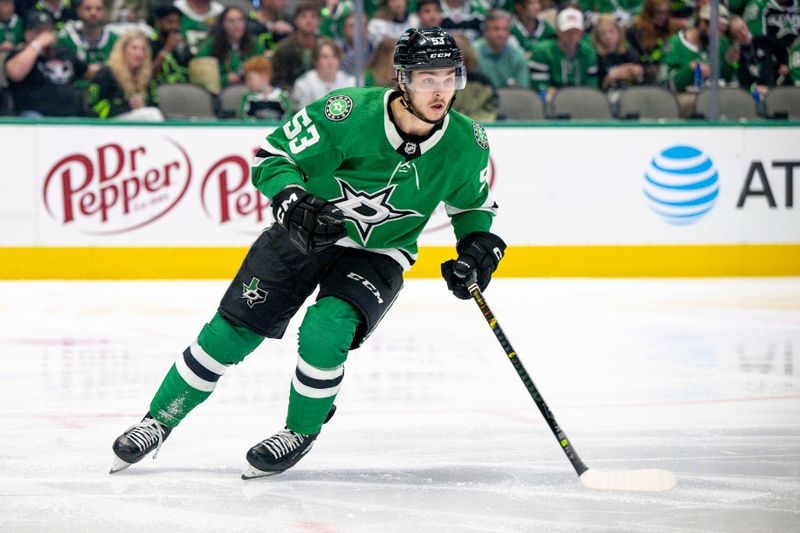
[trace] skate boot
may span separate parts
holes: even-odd
[[[155,449],[154,460],[162,444],[173,429],[155,420],[148,412],[140,422],[131,427],[116,439],[112,446],[115,456],[110,472],[111,474],[124,469],[139,461]]]
[[[309,435],[297,433],[285,427],[284,429],[254,446],[247,453],[246,458],[250,466],[242,474],[242,479],[246,480],[278,474],[294,466],[311,448],[319,434],[313,434]],[[337,407],[333,405],[324,422],[327,423],[332,417]]]

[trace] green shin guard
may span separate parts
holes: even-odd
[[[346,359],[358,325],[362,320],[360,312],[347,302],[334,297],[327,297],[320,300],[308,310],[299,331],[299,355],[297,368],[292,382],[286,426],[293,431],[307,435],[319,433],[339,390],[344,371],[343,365]]]
[[[263,338],[247,329],[234,325],[217,313],[202,329],[197,341],[187,348],[171,367],[150,404],[150,413],[157,421],[174,428],[194,408],[208,398],[227,367],[240,362],[259,345]]]

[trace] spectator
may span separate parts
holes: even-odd
[[[514,16],[512,20],[511,37],[510,39],[518,45],[529,56],[535,43],[545,39],[556,39],[556,34],[555,29],[541,17],[542,4],[540,0],[515,0],[514,5]]]
[[[15,12],[15,5],[14,0],[0,0],[0,51],[6,51],[15,49],[20,44],[24,42],[24,27],[22,19]]]
[[[441,0],[418,0],[416,4],[416,11],[420,29],[421,28],[426,28],[441,27],[442,23],[442,15]]]
[[[221,87],[243,83],[243,63],[246,59],[258,55],[263,55],[264,50],[261,46],[251,35],[246,32],[246,15],[243,10],[235,6],[228,6],[223,11],[219,18],[212,28],[211,35],[205,42],[198,52],[197,57],[215,57],[219,63]]]
[[[390,37],[397,40],[408,27],[418,27],[418,22],[415,14],[409,14],[408,5],[408,0],[383,0],[382,4],[375,13],[368,23],[368,28],[369,40],[375,47],[383,38]]]
[[[467,79],[465,88],[461,90],[452,107],[458,112],[480,122],[492,122],[496,120],[499,100],[496,89],[488,78],[478,71],[478,60],[476,52],[466,36],[458,33],[454,38],[462,52],[464,66],[467,73]]]
[[[272,67],[268,59],[262,56],[256,56],[247,60],[244,64],[245,82],[248,92],[243,95],[240,113],[241,118],[248,120],[257,120],[281,122],[288,118],[291,111],[291,106],[288,94],[283,90],[277,87],[273,87],[271,83]]]
[[[607,14],[603,14],[598,17],[592,33],[592,44],[597,52],[598,60],[598,80],[602,89],[606,91],[616,91],[642,82],[644,77],[644,71],[637,53],[629,47],[624,38],[622,30],[614,16]]]
[[[365,69],[368,62],[375,48],[367,38],[367,18],[363,17],[362,35],[363,45],[360,50],[356,49],[354,41],[355,25],[355,16],[353,12],[349,12],[345,17],[343,29],[343,37],[339,43],[342,50],[342,54],[341,69],[345,72],[354,76],[360,74],[356,67],[357,59],[360,59],[361,70]]]
[[[633,49],[639,56],[644,69],[644,83],[653,83],[657,81],[658,73],[666,44],[678,29],[671,22],[670,15],[670,0],[645,0],[641,12],[634,18],[633,23],[627,32],[627,39]]]
[[[588,21],[588,25],[593,28],[600,16],[606,14],[613,16],[621,27],[626,28],[630,26],[632,12],[638,9],[641,4],[641,0],[578,0],[578,4]]]
[[[523,52],[516,45],[512,45],[509,41],[510,34],[511,16],[504,10],[496,9],[489,12],[486,18],[484,37],[475,41],[474,48],[477,54],[478,70],[488,78],[495,87],[529,87],[529,76],[527,62]]]
[[[339,0],[325,0],[324,5],[321,11],[320,36],[329,37],[340,42],[343,38],[345,21],[347,16],[354,11],[352,1],[348,0],[341,1]],[[365,12],[363,16],[365,24],[369,18]]]
[[[155,23],[155,32],[149,41],[152,53],[152,75],[157,84],[172,83],[185,83],[189,81],[189,72],[188,65],[192,56],[180,30],[181,18],[181,11],[172,4],[164,4],[154,9]]]
[[[745,89],[752,93],[756,92],[762,97],[766,96],[770,88],[777,86],[779,77],[785,79],[789,73],[787,65],[787,51],[781,47],[778,42],[766,36],[753,37],[744,20],[738,16],[733,16],[730,22],[729,33],[732,42],[725,55],[725,59],[734,71],[740,87]]]
[[[54,21],[47,11],[30,10],[26,16],[25,46],[12,51],[9,55],[4,66],[14,107],[14,114],[33,117],[46,116],[75,116],[82,113],[82,93],[72,85],[76,79],[82,77],[86,70],[86,64],[78,59],[70,50],[56,45],[56,35],[54,31]]]
[[[394,50],[397,39],[387,38],[380,42],[367,63],[365,69],[365,86],[374,86],[395,87],[395,70],[393,62]]]
[[[695,86],[695,69],[699,66],[699,80],[701,85],[706,85],[710,75],[710,68],[708,62],[708,55],[710,6],[706,5],[701,9],[695,26],[678,32],[670,40],[665,51],[664,62],[666,66],[666,77],[665,81],[670,89],[676,92],[682,92],[691,88],[696,90],[700,88]],[[719,8],[720,44],[720,80],[729,82],[733,76],[733,69],[724,58],[730,41],[722,34],[727,31],[728,21],[728,12],[721,4]]]
[[[224,6],[215,0],[175,0],[174,4],[181,12],[181,31],[192,55],[196,55],[200,47],[208,36],[211,27],[224,10]]]
[[[250,14],[249,16],[247,32],[256,37],[261,46],[266,50],[274,50],[279,42],[290,35],[294,30],[289,18],[286,13],[288,3],[287,0],[261,0],[260,9],[256,12]]]
[[[150,2],[147,0],[111,0],[105,4],[109,13],[108,18],[109,22],[123,25],[141,23],[148,21],[150,12]]]
[[[788,63],[789,79],[792,86],[800,87],[800,38],[797,38],[789,48],[788,53],[789,58]]]
[[[113,46],[117,39],[117,35],[109,30],[106,24],[106,11],[103,0],[78,0],[77,9],[78,20],[67,21],[63,28],[58,34],[57,44],[69,49],[83,62],[87,63],[88,67],[85,77],[90,81],[110,56]],[[79,83],[80,88],[85,88],[89,84],[85,83]]]
[[[163,121],[164,117],[156,105],[156,84],[152,80],[151,53],[147,37],[134,29],[122,35],[115,44],[107,64],[97,73],[89,86],[87,100],[91,114],[101,119],[113,118],[120,120]]]
[[[479,0],[442,0],[442,28],[452,35],[459,34],[465,35],[471,42],[480,37],[483,23],[487,10]]]
[[[301,2],[296,9],[293,21],[296,31],[279,44],[272,59],[275,83],[286,89],[290,88],[298,77],[313,68],[312,59],[312,52],[317,40],[317,34],[320,23],[320,15],[315,4],[308,2]]]
[[[779,42],[782,47],[787,49],[800,35],[800,3],[796,0],[749,0],[744,12],[744,18],[751,32],[754,37],[765,36]]]
[[[314,68],[301,76],[296,80],[292,93],[292,98],[297,109],[302,108],[334,90],[354,86],[356,81],[354,77],[341,71],[340,68],[341,50],[331,38],[323,37],[318,40],[313,51],[313,60]]]
[[[567,86],[579,86],[598,87],[597,72],[597,55],[592,46],[583,40],[584,30],[584,18],[582,12],[570,7],[559,12],[556,19],[557,39],[540,41],[534,47],[531,59],[532,77],[532,88],[549,101],[558,89]]]
[[[39,0],[32,4],[31,9],[49,14],[53,21],[53,29],[57,32],[63,28],[67,21],[79,19],[72,0]]]

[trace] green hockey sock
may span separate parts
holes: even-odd
[[[298,364],[292,382],[286,426],[296,432],[306,434],[315,434],[319,432],[340,388],[344,372],[344,364],[357,328],[362,319],[360,313],[349,303],[334,297],[327,297],[321,299],[308,310],[299,331],[299,353]]]
[[[234,325],[217,313],[210,322],[205,325],[196,341],[191,344],[176,360],[163,380],[150,405],[150,413],[154,418],[171,427],[175,427],[194,408],[208,398],[229,365],[239,363],[260,344],[263,338],[247,329]]]

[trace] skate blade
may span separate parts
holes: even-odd
[[[282,473],[282,471],[263,471],[254,467],[249,466],[246,470],[242,472],[241,477],[244,480],[256,479],[257,478],[273,476]]]
[[[115,455],[109,474],[113,474],[114,473],[125,469],[131,466],[132,463],[129,463],[123,460],[116,456]]]

